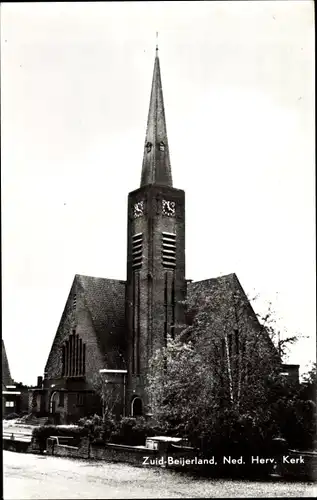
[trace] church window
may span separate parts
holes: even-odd
[[[147,142],[146,145],[146,149],[148,153],[151,151],[152,147],[152,143],[151,142]]]
[[[65,370],[66,354],[66,347],[64,344],[62,347],[62,376],[66,375],[65,374]]]
[[[140,370],[140,297],[141,293],[140,282],[140,277],[139,273],[134,273],[133,278],[133,301],[132,316],[133,314],[132,323],[133,326],[132,331],[132,374],[139,374]]]
[[[86,362],[85,364],[86,358],[86,346],[87,345],[83,344],[83,359],[82,370],[82,374],[85,375],[85,370]]]
[[[78,393],[77,396],[77,404],[78,408],[80,406],[84,406],[84,394],[82,394]]]
[[[141,398],[137,397],[136,397],[132,400],[131,405],[131,413],[132,417],[142,416],[143,412],[143,407]]]
[[[76,309],[77,301],[77,297],[76,292],[73,296],[73,309]]]
[[[159,144],[159,149],[160,151],[164,151],[165,149],[165,145],[163,141],[162,140]]]
[[[132,266],[134,270],[138,270],[142,267],[143,255],[143,235],[142,233],[138,233],[132,236]]]
[[[176,267],[176,234],[174,233],[162,232],[162,263],[164,267],[168,269],[172,269]]]
[[[175,277],[173,274],[172,289],[171,299],[172,307],[172,318],[171,331],[171,335],[173,339],[175,335],[175,308],[176,304],[175,295]]]
[[[62,370],[61,372],[63,377],[85,376],[85,363],[86,347],[82,340],[74,329],[62,347]]]
[[[14,401],[6,401],[5,406],[8,407],[14,407]]]

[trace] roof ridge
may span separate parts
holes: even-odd
[[[213,280],[218,280],[224,278],[232,278],[237,277],[235,272],[231,273],[212,278],[206,278],[202,280],[198,280],[190,282],[193,283],[191,284],[204,282],[208,281]]]
[[[106,278],[102,277],[94,276],[79,274],[75,274],[75,278],[86,278],[102,280],[117,282],[122,283],[126,283],[126,280],[124,280],[116,278]]]

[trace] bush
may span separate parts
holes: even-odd
[[[118,424],[112,415],[107,415],[104,419],[98,415],[95,414],[94,416],[81,418],[77,423],[85,429],[92,443],[99,444],[104,443],[110,440],[113,434],[117,433]]]
[[[160,428],[152,424],[143,417],[134,418],[132,417],[123,417],[119,423],[117,432],[111,436],[114,443],[132,445],[144,445],[147,437],[160,433]]]
[[[73,437],[73,442],[74,446],[79,445],[81,438],[88,435],[87,429],[82,427],[62,427],[50,425],[42,425],[44,426],[34,427],[32,434],[32,438],[38,442],[39,448],[43,451],[46,447],[46,440],[51,436],[69,436]]]
[[[3,418],[5,419],[3,420],[11,420],[19,418],[19,415],[15,413],[11,413],[9,414]]]

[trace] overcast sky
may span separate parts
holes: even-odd
[[[12,375],[15,380],[35,385],[37,375],[42,375],[52,342],[75,274],[122,279],[126,277],[126,205],[128,192],[139,187],[147,116],[155,52],[155,32],[159,31],[159,52],[174,186],[186,191],[186,278],[198,280],[235,272],[247,294],[260,296],[254,307],[257,312],[264,311],[269,300],[273,302],[279,326],[291,334],[301,333],[305,336],[292,351],[288,361],[305,365],[315,358],[315,224],[314,171],[315,167],[314,118],[314,24],[313,1],[248,2],[3,3],[1,8],[2,234],[2,330]]]

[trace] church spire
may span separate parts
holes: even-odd
[[[156,51],[150,102],[147,125],[141,180],[141,187],[150,184],[155,184],[168,186],[172,187],[172,178],[169,153],[165,115],[162,88],[158,50],[158,45],[156,45]]]

